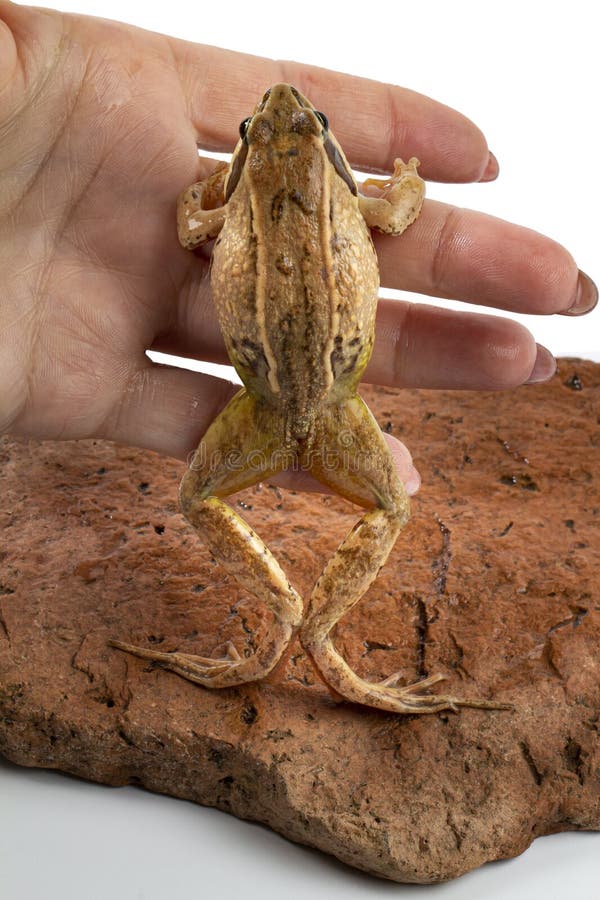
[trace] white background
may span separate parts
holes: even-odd
[[[491,185],[429,185],[428,196],[491,213],[543,231],[569,247],[581,268],[599,280],[597,211],[599,206],[600,143],[598,139],[598,37],[593,4],[580,0],[558,3],[505,0],[502,4],[462,0],[433,0],[420,4],[396,2],[362,7],[315,0],[284,0],[279,4],[250,0],[212,3],[173,1],[155,6],[122,0],[78,0],[59,4],[62,9],[118,19],[183,38],[272,57],[294,59],[397,83],[433,96],[471,117],[484,131],[501,167],[500,179]],[[265,829],[215,811],[130,788],[110,789],[86,784],[52,772],[21,770],[0,760],[0,900],[55,900],[156,900],[179,896],[276,900],[285,891],[291,898],[403,898],[560,900],[568,895],[587,900],[600,897],[600,834],[560,834],[538,840],[520,859],[487,866],[448,885],[433,887],[402,886],[374,880],[314,851],[291,844]],[[553,353],[600,359],[600,314],[581,319],[519,317]]]

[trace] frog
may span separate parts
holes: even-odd
[[[231,641],[220,655],[208,657],[177,651],[166,652],[113,640],[110,646],[152,661],[205,688],[225,688],[258,681],[274,670],[295,636],[335,699],[399,714],[432,713],[464,707],[496,709],[508,706],[483,698],[463,699],[430,690],[446,676],[437,673],[407,685],[401,671],[377,681],[366,680],[351,668],[334,644],[335,626],[368,591],[409,519],[409,498],[381,429],[357,389],[372,352],[380,281],[377,257],[370,229],[398,237],[419,217],[426,186],[418,171],[419,159],[396,159],[391,177],[367,179],[360,187],[326,117],[294,86],[283,82],[268,89],[239,129],[239,138],[229,163],[219,163],[211,175],[183,190],[177,201],[177,229],[182,247],[193,251],[212,241],[211,289],[227,353],[243,385],[207,428],[180,484],[180,509],[212,554],[234,579],[273,613],[273,628],[250,656],[241,655]],[[325,489],[360,507],[364,513],[323,568],[306,606],[269,548],[225,498],[260,482],[268,481],[293,466],[307,472]]]

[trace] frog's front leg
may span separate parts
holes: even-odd
[[[217,236],[225,220],[226,210],[224,199],[224,184],[229,168],[226,163],[219,163],[212,174],[204,180],[191,185],[179,195],[177,203],[177,225],[179,240],[183,247],[191,250]]]
[[[259,537],[234,510],[221,499],[280,471],[289,462],[276,446],[271,414],[243,389],[229,403],[208,429],[181,484],[180,501],[182,510],[215,557],[240,584],[264,602],[274,613],[275,621],[268,637],[252,656],[243,658],[231,644],[225,657],[213,658],[178,652],[162,652],[143,648],[119,641],[109,641],[112,646],[158,663],[188,679],[208,687],[224,687],[260,679],[274,668],[302,619],[303,603],[270,551]]]
[[[401,234],[418,216],[421,210],[425,194],[425,183],[418,174],[417,169],[420,161],[413,157],[406,164],[400,159],[395,159],[393,175],[388,179],[369,178],[361,186],[361,193],[359,193],[359,206],[367,225],[382,232],[397,235]]]
[[[324,569],[313,591],[305,622],[300,633],[300,640],[327,684],[347,700],[398,713],[432,713],[461,706],[496,709],[510,708],[503,704],[477,699],[463,699],[429,693],[429,688],[444,678],[440,673],[405,687],[396,685],[401,676],[397,673],[377,683],[368,682],[353,671],[335,648],[331,635],[332,630],[342,616],[351,609],[366,591],[386,561],[400,531],[409,518],[409,501],[380,429],[361,398],[356,396],[340,404],[326,407],[317,425],[316,440],[311,452],[310,469],[316,478],[350,501],[371,508],[351,531]]]

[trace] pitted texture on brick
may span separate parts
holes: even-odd
[[[241,653],[250,653],[269,626],[269,614],[218,567],[177,510],[177,487],[184,466],[151,453],[100,442],[24,444],[4,438],[0,448],[0,751],[19,764],[57,768],[111,785],[132,782],[261,821],[294,840],[314,845],[361,869],[399,881],[431,882],[451,878],[485,862],[521,853],[538,834],[600,827],[600,365],[564,359],[552,383],[503,393],[435,392],[364,388],[362,392],[381,425],[409,444],[423,477],[423,489],[413,502],[413,515],[385,568],[362,602],[338,625],[336,643],[362,676],[378,680],[401,668],[409,681],[441,671],[450,679],[441,689],[462,696],[487,696],[514,703],[516,712],[463,710],[458,715],[398,716],[334,702],[296,642],[281,665],[264,682],[213,693],[107,646],[107,638],[210,655],[231,639]],[[307,597],[320,569],[360,513],[340,500],[318,494],[297,494],[264,484],[235,497],[233,503],[271,547],[295,586]]]

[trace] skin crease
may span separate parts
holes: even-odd
[[[208,149],[230,150],[237,137],[237,126],[266,86],[282,80],[294,83],[326,112],[351,164],[366,171],[390,171],[395,155],[419,156],[423,178],[452,182],[494,179],[498,169],[478,128],[458,113],[414,92],[315,68],[267,60],[179,41],[117,23],[19,6],[0,0],[0,361],[0,432],[44,439],[102,437],[185,458],[235,389],[216,378],[151,363],[144,353],[150,348],[205,360],[227,361],[211,303],[207,254],[190,255],[179,246],[173,223],[175,199],[182,187],[205,176],[215,164],[197,158],[196,141]],[[427,200],[420,218],[399,243],[385,236],[375,237],[383,286],[467,300],[520,312],[565,313],[579,301],[579,314],[590,310],[598,296],[592,283],[579,277],[576,263],[565,249],[544,236],[482,214]],[[385,300],[379,307],[376,345],[365,379],[387,385],[500,389],[552,376],[553,360],[522,326],[504,319]],[[402,477],[414,492],[419,482],[406,450],[390,438]]]

